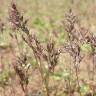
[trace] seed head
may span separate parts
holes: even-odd
[[[19,28],[21,24],[20,23],[20,15],[19,11],[18,11],[15,3],[13,2],[12,1],[11,6],[9,10],[9,21],[11,22],[13,30],[14,29],[18,29]]]

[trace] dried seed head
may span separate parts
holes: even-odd
[[[16,30],[17,28],[17,30],[20,29],[27,34],[29,34],[29,31],[27,27],[26,26],[26,25],[28,21],[28,19],[24,20],[23,16],[21,15],[17,8],[15,3],[13,2],[12,1],[11,6],[9,12],[9,21],[10,21],[12,25],[12,29]]]
[[[48,64],[49,70],[49,71],[53,72],[55,68],[56,64],[57,65],[60,52],[55,48],[55,42],[51,40],[51,41],[48,42],[47,47],[47,56],[48,60],[47,58],[48,61],[47,61],[49,65]]]
[[[48,52],[53,52],[51,51],[55,49],[54,48],[55,42],[51,40],[50,40],[47,45],[47,48]]]
[[[65,18],[66,18],[64,23],[66,31],[69,32],[72,30],[73,30],[75,22],[76,23],[77,23],[77,19],[78,20],[76,15],[75,15],[71,9],[70,9],[68,13],[65,14]]]
[[[68,34],[69,38],[71,41],[78,40],[80,42],[83,37],[82,36],[80,28],[80,23],[77,16],[76,16],[74,12],[70,9],[68,13],[66,14],[65,15],[65,20],[63,22],[65,29],[65,30]]]
[[[12,1],[9,11],[9,21],[11,22],[13,29],[18,29],[20,25],[20,15],[19,11],[18,11],[15,3],[13,2]]]
[[[21,56],[16,58],[18,59],[13,63],[13,67],[16,73],[19,78],[20,81],[19,81],[23,91],[25,91],[26,90],[24,86],[27,86],[28,84],[28,75],[29,77],[28,73],[29,65],[27,63],[27,59],[26,55],[22,54],[21,55]]]

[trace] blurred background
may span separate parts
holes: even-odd
[[[95,28],[96,24],[96,0],[12,0],[16,2],[19,10],[24,16],[25,18],[29,20],[28,23],[29,25],[28,26],[33,29],[38,29],[42,31],[52,31],[54,27],[53,27],[55,24],[55,27],[59,27],[61,23],[61,22],[64,18],[65,13],[71,8],[74,10],[83,26],[84,26],[88,28],[93,32],[95,32],[96,26]],[[11,0],[0,0],[0,17],[5,24],[6,22],[7,20],[8,22],[8,11],[10,6]],[[60,29],[59,31],[61,31]]]

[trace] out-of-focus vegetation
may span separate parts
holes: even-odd
[[[96,23],[95,18],[96,20],[96,0],[11,0],[13,1],[7,0],[1,0],[0,3],[0,96],[95,96],[96,94],[96,59]]]
[[[60,22],[63,18],[64,20],[64,12],[65,14],[67,10],[71,8],[75,10],[79,17],[79,18],[84,26],[86,26],[91,30],[94,32],[95,30],[95,26],[96,24],[95,19],[96,11],[95,13],[96,1],[94,0],[60,0],[62,1],[58,0],[17,0],[16,2],[18,6],[18,7],[21,11],[21,13],[23,13],[25,18],[29,19],[28,23],[29,27],[30,25],[32,30],[33,29],[35,28],[34,32],[38,30],[42,32],[38,33],[37,31],[38,35],[39,35],[44,38],[45,37],[41,35],[44,34],[50,35],[51,34],[47,34],[46,31],[49,31],[49,33],[53,30],[57,31],[58,30],[58,32],[61,38],[62,38],[62,34],[64,36],[63,34],[64,30],[62,30],[62,26],[61,22]],[[3,20],[4,18],[4,21],[5,23],[7,19],[8,21],[8,12],[10,4],[10,0],[1,0],[0,3],[1,4],[0,9],[0,14],[1,12],[0,16]],[[1,35],[1,37],[2,39],[0,40],[5,41],[6,37],[3,39]],[[7,32],[4,33],[7,33],[3,35],[9,36],[7,35],[5,35],[8,33],[9,28],[7,31]],[[59,30],[58,29],[58,27],[61,27]],[[61,40],[60,40],[61,42],[63,41]]]

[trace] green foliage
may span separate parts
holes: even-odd
[[[59,80],[66,79],[70,78],[70,73],[66,70],[62,71],[64,72],[56,72],[52,74],[52,77],[53,79],[58,81]]]
[[[0,72],[0,86],[3,87],[7,85],[8,85],[8,81],[10,76],[10,72],[8,70],[4,70],[1,74]]]
[[[42,41],[47,41],[46,35],[49,37],[52,33],[53,25],[54,24],[50,23],[50,21],[43,18],[38,18],[40,17],[36,18],[35,18],[32,23],[32,25],[35,29],[36,27],[36,29],[38,32],[37,31],[38,38]]]
[[[60,44],[64,44],[68,39],[68,37],[67,33],[63,32],[65,31],[63,30],[58,34],[60,35],[58,39],[58,41]]]
[[[29,61],[32,67],[35,68],[37,67],[37,63],[35,59],[33,58],[31,59],[29,59]]]
[[[88,92],[89,94],[90,88],[88,84],[83,84],[80,89],[81,92],[83,96],[85,96]]]
[[[40,18],[36,18],[33,22],[33,26],[38,29],[42,31],[46,31],[44,30],[48,29],[46,30],[51,29],[51,25],[50,22],[43,20],[45,19]]]
[[[87,53],[92,53],[93,52],[93,48],[92,48],[91,44],[86,43],[81,46],[81,51]]]

